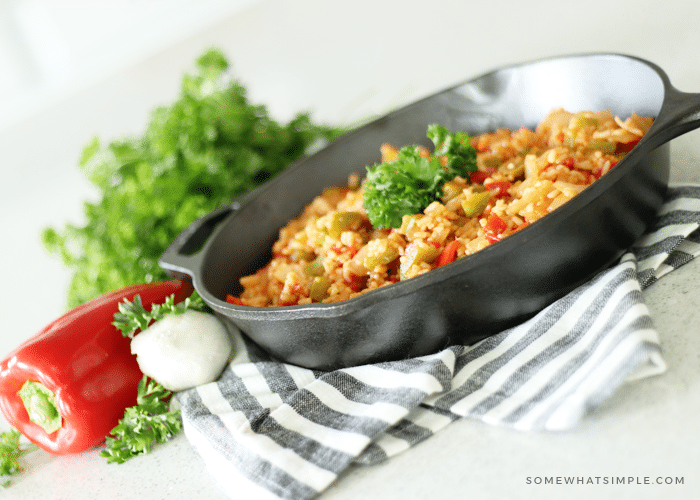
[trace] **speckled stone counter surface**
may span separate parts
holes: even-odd
[[[660,65],[680,90],[700,93],[700,3],[694,1],[657,3],[649,0],[614,2],[593,0],[575,8],[570,2],[547,0],[531,5],[514,1],[472,3],[451,1],[417,2],[360,1],[349,3],[304,0],[251,2],[246,8],[129,65],[77,88],[0,128],[0,225],[3,243],[0,247],[0,356],[62,313],[69,273],[42,249],[39,236],[43,227],[81,221],[82,202],[95,194],[76,168],[79,151],[95,134],[108,139],[141,131],[152,108],[175,98],[181,74],[204,48],[218,45],[232,62],[234,75],[248,86],[252,101],[266,103],[272,113],[283,119],[300,110],[311,110],[319,121],[351,124],[499,66],[555,55],[586,52],[619,52],[643,57]],[[576,429],[560,433],[524,433],[468,421],[457,421],[427,441],[379,466],[353,468],[320,497],[326,500],[455,498],[700,499],[700,425],[700,261],[694,260],[643,291],[658,331],[668,369],[662,375],[627,384]],[[214,499],[225,498],[183,435],[124,465],[109,464],[98,456],[100,449],[71,457],[54,457],[38,450],[25,457],[26,471],[0,492],[1,499]],[[700,182],[700,132],[694,131],[672,141],[672,182]],[[548,478],[583,478],[584,484],[544,484]],[[633,484],[610,484],[613,477],[627,477]],[[656,484],[671,479],[682,478],[682,484]],[[242,490],[239,498],[254,498]],[[7,430],[7,423],[0,419],[0,429]]]

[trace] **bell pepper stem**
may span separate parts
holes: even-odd
[[[44,429],[47,434],[51,434],[62,427],[62,417],[56,405],[55,394],[39,382],[31,381],[26,381],[18,393],[17,393],[22,400],[30,420]]]

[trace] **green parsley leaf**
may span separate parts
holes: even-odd
[[[149,453],[155,443],[165,443],[179,433],[182,428],[181,414],[180,410],[170,410],[169,404],[172,393],[153,380],[144,375],[138,387],[137,405],[126,409],[124,416],[111,431],[111,436],[106,438],[106,449],[99,454],[107,459],[108,463],[122,463],[136,456]]]
[[[445,156],[447,159],[446,167],[448,171],[449,180],[456,176],[477,170],[476,157],[476,149],[470,145],[471,136],[461,130],[451,135],[445,126],[433,124],[428,126],[427,136],[437,146],[433,154],[438,157]]]
[[[13,475],[21,473],[24,469],[20,461],[21,457],[37,447],[33,445],[23,445],[20,441],[21,434],[17,431],[13,429],[9,431],[0,433],[0,477]],[[11,483],[11,479],[0,482],[0,488],[8,487]]]
[[[195,290],[192,295],[179,303],[175,303],[175,294],[168,296],[162,304],[151,304],[151,311],[147,311],[143,305],[140,295],[135,295],[132,301],[126,299],[118,305],[118,311],[114,316],[113,325],[122,332],[122,337],[132,337],[137,330],[144,330],[153,322],[163,318],[167,314],[181,314],[190,309],[200,311],[207,311],[208,307]]]
[[[401,226],[403,216],[420,213],[431,203],[441,197],[444,183],[459,175],[465,175],[469,172],[477,170],[475,149],[470,145],[470,136],[462,131],[452,134],[444,126],[432,124],[428,127],[427,136],[435,145],[435,153],[427,157],[421,157],[415,146],[405,146],[399,150],[397,159],[367,168],[366,190],[364,197],[364,205],[371,223],[377,228],[396,228]],[[440,161],[445,156],[446,162]]]
[[[262,183],[300,158],[315,144],[336,138],[342,131],[313,124],[308,114],[299,114],[286,124],[272,120],[265,107],[249,102],[245,87],[233,80],[227,72],[229,65],[221,52],[211,49],[197,59],[195,72],[183,75],[179,97],[173,103],[154,109],[143,135],[122,138],[107,142],[94,138],[83,150],[79,164],[84,176],[100,190],[96,200],[84,204],[85,225],[67,224],[63,229],[47,228],[42,234],[45,247],[74,271],[68,294],[68,306],[73,307],[102,294],[134,283],[159,281],[169,279],[157,261],[167,247],[189,224],[218,207],[235,199]]]

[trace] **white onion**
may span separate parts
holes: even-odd
[[[214,381],[223,370],[231,354],[232,348],[232,340],[223,323],[215,315],[189,310],[181,314],[169,314],[134,337],[131,343],[131,350],[137,357],[137,361],[142,372],[157,381],[167,389],[173,391],[183,390]]]

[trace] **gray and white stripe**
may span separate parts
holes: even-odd
[[[454,346],[431,356],[327,372],[314,371],[275,362],[251,346],[234,361],[216,382],[178,393],[186,434],[222,487],[232,495],[262,498],[311,499],[327,488],[351,463],[375,464],[406,450],[462,417],[519,429],[566,429],[575,425],[627,380],[662,372],[665,368],[658,337],[642,296],[642,289],[700,254],[700,186],[671,187],[657,222],[617,264],[524,323],[471,346]]]

